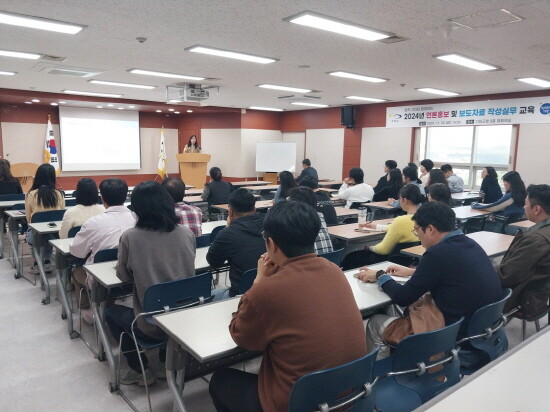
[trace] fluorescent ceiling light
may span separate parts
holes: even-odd
[[[29,59],[38,59],[43,55],[39,54],[31,53],[19,52],[3,50],[0,50],[0,56]]]
[[[333,76],[347,78],[364,81],[377,83],[381,82],[385,82],[389,80],[387,79],[379,78],[368,76],[342,71],[337,71],[333,72],[329,72],[328,74]]]
[[[170,100],[168,100],[167,104],[172,103],[181,103],[182,101],[183,100],[172,99]]]
[[[63,93],[79,95],[87,96],[106,97],[111,97],[115,98],[122,97],[122,95],[120,94],[101,93],[93,92],[82,91],[68,90],[63,90]]]
[[[500,69],[500,67],[492,65],[454,53],[449,54],[432,56],[438,59],[480,71],[487,71],[496,70]]]
[[[384,102],[388,100],[382,99],[374,98],[358,96],[345,96],[346,99],[359,100],[363,101],[376,102]]]
[[[69,34],[78,34],[85,26],[78,25],[54,20],[35,17],[5,12],[1,11],[0,14],[0,23],[43,30]]]
[[[278,60],[277,59],[246,54],[232,51],[219,49],[197,45],[184,49],[191,52],[213,55],[216,56],[229,58],[241,60],[258,63],[265,64],[272,63]]]
[[[292,102],[291,104],[295,105],[304,106],[317,107],[321,108],[325,107],[329,107],[329,105],[312,103],[302,102]]]
[[[287,91],[301,93],[307,93],[312,92],[312,89],[308,89],[292,87],[275,85],[269,84],[261,84],[257,87],[263,88],[270,89]]]
[[[99,108],[97,109],[101,109],[104,107],[100,105],[99,105],[95,107]]]
[[[455,96],[459,95],[459,93],[448,91],[438,89],[430,88],[419,88],[415,90],[417,90],[422,92],[440,95],[445,96]]]
[[[156,88],[156,86],[142,85],[138,84],[124,83],[107,81],[99,80],[89,80],[90,83],[95,84],[112,86],[133,88],[144,89],[146,89],[151,90]]]
[[[180,114],[180,112],[178,111],[173,112],[176,114]]]
[[[193,110],[187,110],[187,113],[193,113]]]
[[[107,107],[114,107],[114,104],[107,104]]]
[[[182,79],[198,81],[207,79],[205,77],[201,77],[193,76],[183,75],[168,73],[152,71],[141,69],[132,69],[128,71],[133,74],[139,74],[144,75],[161,77],[170,78]]]
[[[254,106],[250,106],[249,109],[256,110],[271,111],[278,112],[282,112],[283,110],[284,109],[266,107]]]
[[[161,113],[163,111],[161,110],[156,110],[157,113]]]
[[[41,101],[38,99],[32,99],[32,103],[33,102],[37,103]]]
[[[53,102],[49,104],[53,106],[58,106],[58,103],[54,102]]]
[[[172,108],[170,108],[169,107],[168,111],[172,112],[176,110]]]
[[[1,71],[0,71],[0,75],[5,75],[9,76],[17,74],[15,73],[17,72]]]
[[[550,81],[538,78],[533,77],[529,77],[527,78],[519,78],[516,80],[523,82],[534,85],[539,87],[546,88],[550,87]]]
[[[283,20],[301,25],[315,28],[336,33],[361,39],[370,41],[374,41],[384,39],[393,36],[393,34],[387,33],[334,18],[320,14],[307,11]]]
[[[66,102],[64,101],[59,101],[59,104],[66,104]]]

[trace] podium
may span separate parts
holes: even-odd
[[[194,186],[197,188],[203,188],[206,181],[207,169],[207,165],[211,158],[211,155],[199,153],[183,153],[175,155],[179,165],[180,175],[185,184]]]

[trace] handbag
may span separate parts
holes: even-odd
[[[385,329],[382,336],[385,343],[389,346],[395,348],[399,342],[408,336],[415,334],[422,333],[443,328],[445,324],[443,315],[436,305],[430,293],[426,293],[419,299],[412,304],[408,306],[405,316],[394,320]]]

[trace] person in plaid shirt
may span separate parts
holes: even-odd
[[[168,177],[163,180],[162,185],[172,197],[175,203],[175,212],[179,219],[179,224],[189,227],[196,236],[202,236],[202,213],[201,209],[183,201],[185,193],[185,183],[179,178],[172,178]]]

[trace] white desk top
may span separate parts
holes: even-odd
[[[52,221],[52,222],[30,223],[29,222],[29,227],[41,235],[44,234],[56,233],[58,232],[62,222],[60,221]],[[55,226],[51,227],[48,225],[55,222]]]
[[[18,204],[25,203],[25,201],[24,199],[20,199],[18,200],[12,200],[4,201],[0,201],[0,209],[4,208],[8,208],[14,206],[12,205]]]
[[[458,207],[454,207],[453,210],[455,213],[457,221],[458,220],[466,220],[470,218],[477,217],[489,214],[493,213],[492,212],[485,210],[472,209],[471,206],[460,206]]]
[[[5,214],[10,218],[15,219],[22,219],[26,217],[25,211],[23,210],[5,210],[4,213]]]
[[[70,254],[69,249],[70,245],[72,244],[73,238],[67,238],[63,239],[53,239],[49,240],[49,243],[53,245],[56,249],[58,251],[63,255],[67,255]]]
[[[546,366],[550,364],[550,328],[546,328],[528,340],[519,345],[498,359],[422,406],[416,411],[445,412],[484,411],[515,412],[519,411],[532,412],[545,412],[549,410],[548,393],[548,387],[550,383],[550,375]]]
[[[257,186],[268,185],[271,183],[268,181],[261,181],[255,180],[257,181],[243,181],[229,182],[234,186],[251,186],[255,185]]]
[[[202,233],[203,235],[210,234],[215,227],[222,226],[226,226],[228,221],[224,220],[219,220],[221,221],[215,221],[203,222],[202,225]]]

